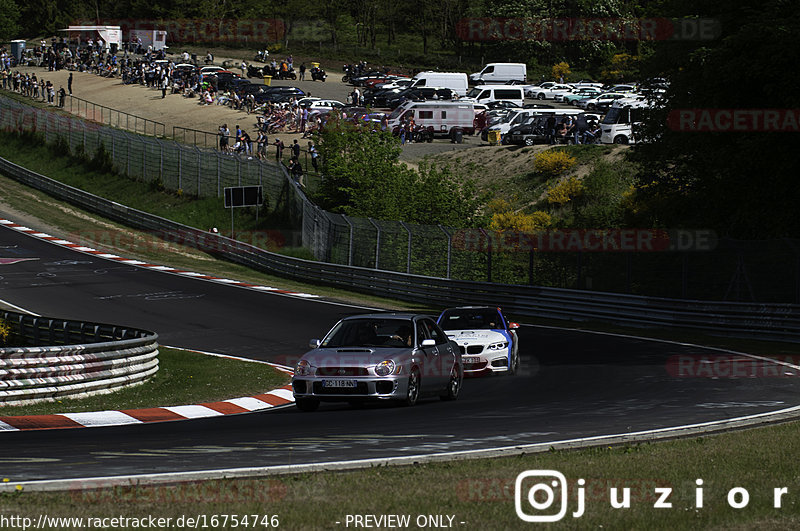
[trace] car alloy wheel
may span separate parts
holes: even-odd
[[[525,138],[524,142],[526,146],[533,146],[534,144],[534,140],[532,137],[529,137]]]
[[[544,100],[545,98],[545,97],[544,93],[539,93],[537,97],[538,97],[539,100]]]
[[[448,401],[457,399],[460,392],[461,386],[461,380],[456,369],[454,368],[451,374],[446,391],[443,395],[440,396],[441,399]]]
[[[618,135],[613,139],[613,143],[616,144],[623,145],[627,145],[628,143],[628,138],[623,135]]]
[[[415,368],[413,368],[409,376],[406,397],[403,402],[406,406],[414,406],[418,401],[420,390],[420,382],[419,371]]]
[[[317,410],[320,403],[318,399],[312,398],[302,398],[298,397],[296,400],[296,405],[301,411],[308,412],[312,412]]]

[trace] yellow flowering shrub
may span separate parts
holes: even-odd
[[[536,173],[542,174],[549,178],[558,177],[574,167],[577,162],[576,158],[563,151],[557,150],[547,150],[535,156],[533,166]]]
[[[496,198],[489,202],[488,206],[489,210],[492,214],[489,228],[494,231],[536,232],[545,228],[551,224],[551,217],[548,213],[541,211],[537,211],[531,214],[527,214],[520,212],[515,212],[507,200]]]
[[[549,203],[554,204],[562,205],[568,202],[573,198],[582,194],[584,188],[582,182],[576,177],[570,177],[561,181],[547,190],[547,199]]]

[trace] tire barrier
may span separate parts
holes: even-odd
[[[155,374],[159,368],[157,334],[146,331],[114,325],[84,322],[35,316],[11,311],[0,311],[0,324],[5,324],[10,330],[9,337],[26,346],[0,348],[0,405],[21,405],[63,398],[72,398],[108,393],[143,382]]]

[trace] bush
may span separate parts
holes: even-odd
[[[576,177],[570,177],[561,181],[552,187],[548,188],[547,193],[547,199],[549,203],[561,205],[565,204],[575,197],[579,196],[583,193],[584,189],[583,183]]]
[[[571,156],[564,151],[556,150],[548,150],[539,154],[534,157],[534,171],[548,178],[553,178],[561,176],[567,171],[574,167],[577,162],[576,158]]]
[[[558,80],[563,76],[565,81],[568,79],[571,72],[569,64],[563,61],[552,67],[552,71],[553,79]]]
[[[494,199],[487,205],[491,216],[491,221],[489,228],[494,231],[535,232],[544,229],[550,225],[552,221],[551,217],[548,213],[541,211],[537,211],[531,214],[527,214],[520,212],[515,212],[512,208],[509,202],[503,199]]]

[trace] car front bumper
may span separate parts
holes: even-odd
[[[295,398],[314,398],[325,401],[347,401],[357,399],[404,399],[407,393],[408,381],[407,376],[393,376],[381,377],[375,376],[343,377],[297,376],[292,379],[293,394]],[[354,385],[346,387],[330,387],[325,385],[323,381],[352,381]]]
[[[462,354],[462,361],[465,375],[475,375],[492,373],[507,372],[508,370],[509,357],[508,350],[503,351],[485,351],[480,354]]]

